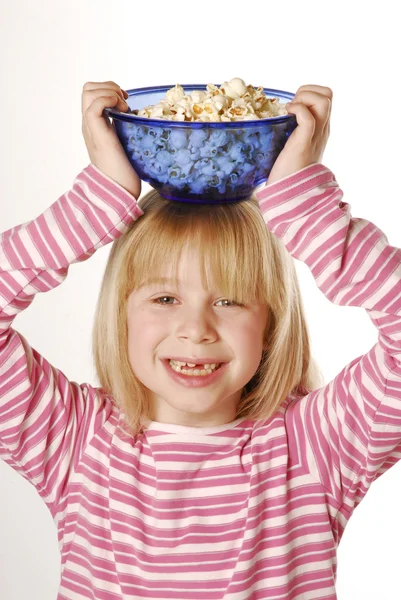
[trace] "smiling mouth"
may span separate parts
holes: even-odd
[[[184,375],[193,376],[202,376],[209,375],[220,368],[223,363],[215,363],[200,365],[195,365],[190,367],[187,365],[183,365],[182,362],[171,360],[171,359],[167,361],[171,368],[176,372]]]

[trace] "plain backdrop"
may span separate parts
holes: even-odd
[[[354,216],[371,220],[385,232],[391,245],[401,245],[400,136],[399,24],[393,13],[394,1],[369,2],[312,0],[267,2],[189,0],[156,2],[84,0],[0,0],[0,105],[1,125],[0,232],[36,217],[65,192],[89,161],[81,131],[81,93],[85,81],[115,81],[124,89],[161,84],[220,83],[239,76],[249,84],[296,92],[301,84],[329,85],[334,93],[330,138],[323,161],[334,173]],[[374,483],[350,520],[339,547],[337,588],[339,600],[394,600],[401,597],[400,575],[401,553],[401,467],[399,463]],[[46,507],[31,485],[0,461],[0,596],[1,600],[56,600],[60,574],[60,560],[55,526]],[[37,295],[33,303],[14,323],[30,344],[72,380],[98,385],[91,359],[91,334],[95,305],[110,246],[100,249],[89,261],[72,267],[66,281],[52,292]],[[377,332],[363,308],[333,306],[318,289],[306,265],[296,261],[314,353],[328,382],[353,358],[366,353],[377,340]],[[151,188],[144,183],[142,195]]]

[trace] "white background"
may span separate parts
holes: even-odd
[[[73,185],[74,178],[89,162],[81,132],[81,93],[84,82],[113,80],[125,89],[159,84],[218,83],[237,76],[252,84],[295,92],[300,85],[312,83],[331,87],[334,93],[331,134],[323,162],[334,172],[354,217],[370,219],[385,232],[391,245],[401,245],[400,151],[398,141],[401,132],[400,113],[399,24],[393,13],[395,2],[284,1],[268,2],[194,0],[154,2],[85,0],[0,0],[0,101],[1,127],[0,232],[36,217]],[[374,484],[348,524],[338,552],[338,599],[343,600],[394,600],[400,597],[401,531],[401,464],[397,464]],[[32,486],[0,461],[0,597],[5,600],[56,600],[61,566],[55,528],[49,512]],[[73,380],[97,384],[90,356],[90,341],[95,305],[110,245],[84,263],[72,267],[64,284],[48,294],[38,294],[33,304],[15,320],[15,326],[37,350]],[[296,261],[315,355],[328,382],[351,360],[368,351],[377,339],[376,331],[364,309],[334,306],[321,294],[305,264]],[[142,194],[151,189],[144,183]]]

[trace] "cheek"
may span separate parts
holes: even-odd
[[[241,326],[241,328],[237,330],[237,343],[241,344],[246,352],[253,355],[259,353],[263,345],[263,338],[264,330],[262,325],[259,321],[253,320],[249,320]]]
[[[142,317],[140,311],[129,317],[127,321],[128,329],[128,358],[132,369],[137,377],[142,378],[146,372],[146,364],[149,359],[148,357],[152,355],[152,351],[156,342],[152,333],[153,329],[149,325],[147,319]]]
[[[246,371],[247,377],[252,377],[259,366],[262,357],[263,347],[263,337],[264,331],[259,322],[255,324],[252,320],[239,332],[236,341],[236,346],[243,367]]]
[[[155,347],[163,337],[165,329],[165,324],[163,324],[163,319],[158,319],[144,311],[138,310],[133,314],[129,315],[127,320],[128,332],[128,344],[130,353],[137,353],[148,348],[150,349]]]

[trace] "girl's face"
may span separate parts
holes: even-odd
[[[182,257],[179,274],[180,287],[176,288],[169,282],[152,284],[133,291],[129,296],[127,316],[128,328],[128,348],[130,364],[136,376],[150,391],[151,419],[158,422],[197,427],[209,427],[221,425],[234,420],[242,389],[254,375],[260,363],[263,347],[263,336],[268,316],[268,310],[266,304],[236,305],[234,299],[224,297],[219,289],[207,291],[202,286],[198,259],[195,253],[186,252]],[[181,357],[191,359],[207,359],[210,364],[215,359],[226,364],[215,374],[210,382],[204,379],[201,386],[189,385],[191,377],[185,375],[185,383],[178,382],[166,358]],[[164,277],[170,278],[173,273],[167,272]]]

